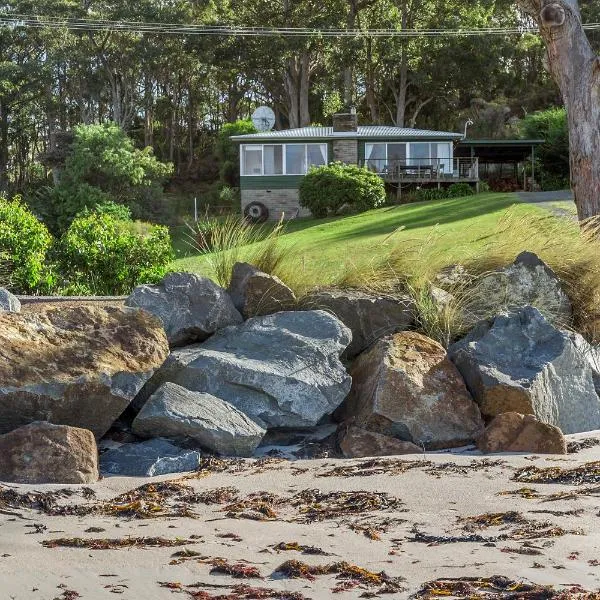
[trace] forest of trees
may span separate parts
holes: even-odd
[[[362,122],[460,131],[469,117],[475,122],[470,135],[500,137],[514,134],[514,125],[528,113],[562,104],[557,88],[544,68],[544,46],[538,35],[425,37],[403,38],[377,37],[324,37],[317,34],[303,37],[213,36],[21,26],[0,26],[0,190],[18,192],[52,181],[48,163],[42,160],[57,132],[70,131],[77,125],[114,121],[132,137],[138,147],[153,146],[157,159],[174,164],[174,181],[210,179],[216,177],[215,137],[224,124],[248,117],[259,103],[274,108],[278,127],[296,127],[314,123],[329,124],[332,114],[344,105],[356,104]],[[45,17],[174,24],[362,29],[424,29],[510,27],[528,24],[512,0],[252,0],[14,0],[2,4],[2,15],[41,15]],[[584,22],[600,22],[600,2],[589,0],[580,2]],[[591,32],[589,38],[600,49],[600,32]]]

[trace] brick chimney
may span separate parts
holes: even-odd
[[[346,132],[358,132],[358,122],[356,108],[352,107],[345,111],[337,113],[333,115],[333,130],[335,133]]]
[[[348,164],[358,164],[358,141],[357,136],[343,136],[342,139],[335,139],[332,144],[333,148],[333,160],[337,162],[342,162]],[[356,109],[352,107],[346,111],[334,114],[333,119],[333,130],[334,134],[356,134],[358,131],[358,122]]]

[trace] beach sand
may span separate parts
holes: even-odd
[[[0,502],[0,598],[18,600],[72,598],[172,599],[194,597],[187,592],[209,592],[205,598],[231,593],[232,586],[243,584],[275,590],[300,592],[306,598],[359,598],[381,589],[381,585],[362,584],[335,594],[333,590],[344,583],[336,574],[316,575],[314,580],[287,578],[275,572],[284,561],[299,560],[315,566],[346,561],[375,573],[383,571],[392,578],[403,577],[403,591],[381,597],[410,598],[428,581],[443,578],[505,576],[515,580],[562,587],[578,584],[591,591],[600,588],[600,520],[598,503],[600,474],[579,485],[527,483],[512,480],[518,469],[536,467],[570,469],[600,459],[600,445],[566,456],[481,456],[471,453],[429,454],[370,460],[257,461],[229,461],[224,472],[208,470],[196,476],[174,475],[151,479],[107,477],[91,487],[96,498],[82,497],[80,486],[0,484],[0,492],[48,492],[68,488],[78,493],[58,500],[58,505],[111,506],[102,503],[148,482],[176,481],[178,486],[191,486],[195,492],[204,493],[226,487],[236,488],[217,495],[227,502],[211,504],[190,502],[187,506],[194,516],[176,516],[182,509],[171,506],[172,515],[141,519],[98,512],[86,515],[50,516],[39,511]],[[189,542],[179,547],[104,549],[46,547],[41,543],[62,538],[123,538],[158,537]],[[259,491],[282,497],[271,504],[272,520],[258,521],[243,517],[253,506],[224,509],[234,496],[242,500]],[[228,575],[209,574],[217,557],[257,568],[263,579],[234,579]],[[523,522],[484,527],[459,522],[459,518],[517,510]],[[296,550],[278,551],[272,548],[282,542],[318,547],[331,556],[306,555]],[[478,541],[422,542],[420,535],[466,538],[476,534]],[[542,497],[498,494],[527,487],[537,491]],[[200,553],[173,564],[173,553],[186,549]],[[326,514],[332,500],[345,501],[339,514]],[[314,495],[297,496],[304,490],[318,490],[325,495],[316,503]],[[327,497],[335,492],[368,492],[360,496]],[[569,498],[551,498],[552,493],[577,492]],[[595,434],[569,436],[569,440],[600,436]],[[351,512],[361,503],[363,511]],[[91,526],[99,530],[85,533]]]

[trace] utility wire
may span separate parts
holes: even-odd
[[[240,27],[220,25],[193,25],[128,21],[117,21],[86,19],[66,19],[58,17],[12,14],[0,15],[0,28],[5,27],[14,28],[67,29],[75,31],[100,31],[179,35],[202,36],[261,37],[390,37],[399,38],[428,37],[452,37],[500,35],[522,35],[528,33],[538,34],[538,28],[532,27],[458,29],[424,29],[420,30],[374,29],[327,29],[280,27]],[[600,23],[583,24],[585,31],[600,30]]]

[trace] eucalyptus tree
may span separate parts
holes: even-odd
[[[571,181],[580,221],[600,214],[600,59],[587,37],[582,24],[582,16],[577,0],[519,0],[518,4],[538,25],[547,49],[547,66],[560,90],[568,116],[570,149]]]

